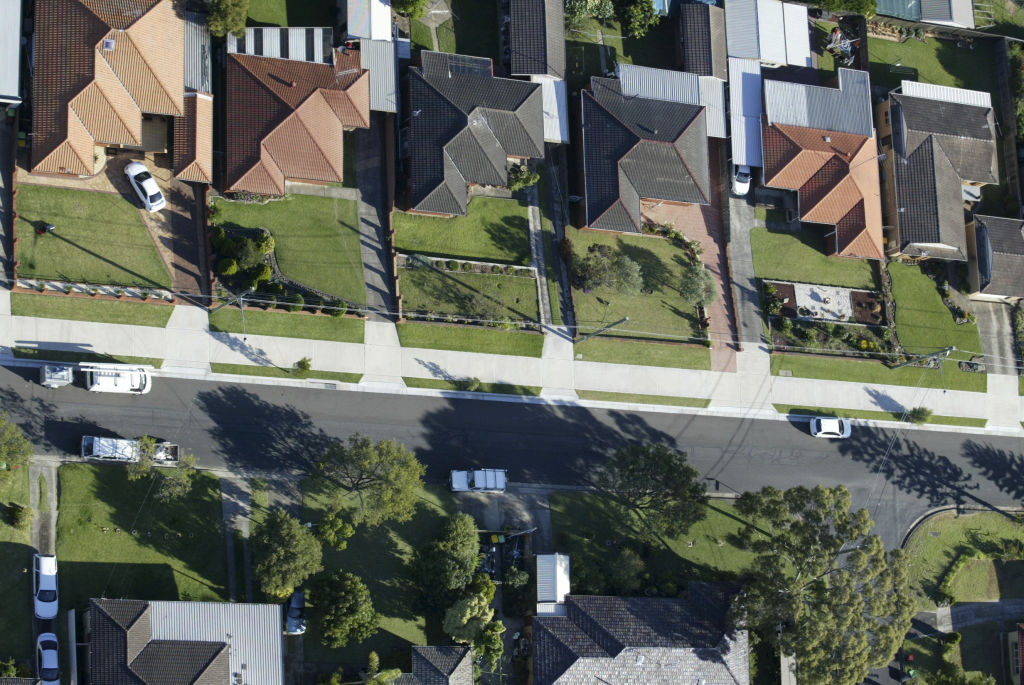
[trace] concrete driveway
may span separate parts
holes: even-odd
[[[971,301],[970,306],[976,315],[983,351],[986,356],[985,361],[988,373],[1012,375],[1017,375],[1012,331],[1011,308],[1006,304],[993,302]]]

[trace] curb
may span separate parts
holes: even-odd
[[[900,544],[901,549],[905,548],[910,539],[920,526],[934,516],[952,511],[970,513],[977,513],[992,512],[996,510],[1000,512],[1018,514],[1024,513],[1024,509],[1020,507],[999,507],[975,505],[954,505],[945,505],[931,509],[921,515],[911,523],[903,537]]]

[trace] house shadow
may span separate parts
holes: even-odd
[[[61,559],[58,584],[62,609],[75,609],[79,614],[88,607],[89,599],[133,599],[153,601],[174,601],[180,599],[175,574],[171,566],[166,564],[129,563],[119,562],[86,562]]]

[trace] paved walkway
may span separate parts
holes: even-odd
[[[230,601],[250,601],[253,597],[251,571],[251,560],[248,542],[251,513],[250,488],[247,479],[234,476],[224,476],[219,479],[221,494],[227,559],[228,579],[228,592]],[[243,545],[243,569],[244,587],[237,588],[237,576],[235,542]]]
[[[360,241],[368,308],[373,310],[372,319],[376,321],[390,321],[392,317],[389,313],[397,310],[391,286],[392,282],[389,252],[386,248],[385,233],[388,229],[388,219],[379,208],[384,206],[385,171],[383,145],[385,118],[383,114],[375,112],[371,117],[371,128],[359,129],[355,132],[357,180],[360,195],[359,208]]]
[[[934,625],[937,630],[944,633],[959,631],[963,628],[983,623],[998,621],[1019,621],[1024,614],[1024,599],[1009,599],[996,602],[981,602],[957,604],[951,607],[939,608],[934,614]]]
[[[30,535],[31,543],[39,554],[55,554],[58,493],[58,484],[57,465],[52,462],[42,462],[32,459],[29,468],[30,506],[33,512]],[[40,500],[40,486],[45,480],[46,502]]]
[[[730,197],[727,216],[729,241],[728,246],[733,291],[740,334],[739,339],[743,341],[763,341],[763,328],[759,305],[750,238],[750,230],[757,222],[754,213],[754,209],[745,198]]]

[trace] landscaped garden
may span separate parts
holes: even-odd
[[[171,279],[154,242],[133,204],[118,194],[23,184],[18,186],[16,231],[18,236],[16,251],[19,277],[47,279],[95,284],[171,288]],[[41,235],[35,232],[48,224],[54,224],[56,230]]]
[[[531,259],[527,203],[518,200],[486,197],[473,197],[469,203],[466,216],[446,218],[395,211],[392,221],[395,234],[395,249],[400,252],[522,265],[530,265]]]
[[[166,327],[174,307],[115,300],[105,300],[55,295],[38,295],[22,293],[13,293],[11,297],[11,315],[41,318],[65,319],[158,327]]]

